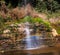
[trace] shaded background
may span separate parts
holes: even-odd
[[[24,3],[23,1],[25,0],[4,0],[6,1],[6,5],[8,5],[9,1],[11,3],[13,7],[16,7],[18,4],[19,2],[22,6]],[[37,3],[37,0],[27,0],[27,3],[29,3],[33,6],[35,7]],[[60,0],[54,0],[57,1],[60,5]],[[46,1],[48,0],[43,0]]]

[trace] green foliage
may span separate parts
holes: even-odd
[[[55,12],[60,9],[60,5],[57,1],[53,0],[45,0],[47,1],[41,0],[37,0],[38,4],[37,2],[36,9],[40,12],[42,12],[46,10],[51,13],[54,12]]]
[[[51,28],[51,26],[49,22],[45,21],[41,18],[38,17],[34,18],[30,17],[32,16],[27,16],[22,19],[20,19],[20,23],[24,22],[22,23],[29,22],[33,24],[38,22],[40,25],[41,23],[44,24],[47,28]]]
[[[24,18],[19,21],[21,22],[32,22],[32,17],[31,16],[28,16],[24,17]]]
[[[13,7],[12,6],[10,2],[7,6],[9,8]]]
[[[53,12],[57,12],[55,11],[60,10],[60,5],[57,0],[36,0],[36,3],[35,2],[36,6],[35,7],[37,11],[42,12],[48,11],[48,12],[52,13]],[[7,6],[9,8],[10,8],[16,5],[17,4],[13,5],[10,3],[13,3],[13,1],[12,1],[10,2],[9,3]],[[21,1],[19,0],[17,1],[19,1],[17,5],[17,6],[21,7],[23,5]],[[4,2],[6,1],[4,0],[0,0]],[[34,5],[33,3],[32,5]],[[34,1],[35,1],[35,0],[34,0]]]
[[[36,22],[43,23],[43,19],[38,17],[37,18],[33,18],[32,20],[34,24]]]
[[[59,11],[60,5],[57,1],[53,0],[51,1],[47,1],[47,8],[48,6],[47,10],[48,8],[51,13],[53,12],[56,12],[58,9]]]
[[[59,2],[53,1],[53,9],[57,10],[58,9],[60,8],[60,4],[57,3]]]
[[[46,2],[40,0],[36,1],[38,2],[36,6],[36,10],[40,11],[38,12],[44,12],[42,11],[46,10]]]
[[[35,23],[37,22],[41,24],[41,23],[45,25],[46,27],[50,29],[51,27],[50,22],[46,21],[45,22],[42,18],[36,17],[38,18],[34,18],[32,19],[34,24]]]
[[[44,21],[44,25],[49,29],[51,28],[51,26],[50,22],[46,21]]]

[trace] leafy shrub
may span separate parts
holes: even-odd
[[[35,24],[35,22],[42,23],[47,27],[51,27],[50,23],[48,21],[44,21],[42,18],[36,17],[38,18],[34,18],[32,19]]]
[[[47,29],[47,31],[51,31],[51,24],[47,21],[45,21],[41,18],[37,18],[39,17],[35,18],[32,19],[34,23],[38,22],[39,24],[43,24]]]
[[[36,17],[38,18],[34,18],[31,20],[35,23],[36,22],[43,23],[43,22],[42,18]]]
[[[26,16],[22,19],[20,19],[20,22],[31,22],[32,24],[32,17],[30,16]]]
[[[51,26],[49,22],[45,21],[44,20],[44,25],[46,25],[46,27],[50,28]]]

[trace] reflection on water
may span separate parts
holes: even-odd
[[[34,49],[40,47],[40,44],[39,37],[33,36],[29,37],[31,38],[26,38],[21,42],[24,42],[25,49]],[[42,44],[42,39],[41,42]]]

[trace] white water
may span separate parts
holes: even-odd
[[[32,44],[31,40],[30,36],[31,38],[29,28],[28,26],[25,27],[26,35],[26,39],[25,40],[27,44],[26,43],[26,47],[27,49],[31,48],[31,42]]]
[[[38,39],[40,38],[36,37],[30,35],[30,31],[29,26],[27,21],[25,28],[25,32],[26,34],[25,43],[26,41],[25,49],[29,50],[34,49],[40,48],[38,47],[39,45]],[[36,41],[36,42],[35,43],[35,41]]]
[[[28,24],[28,20],[25,24],[26,24],[25,28],[26,38],[25,40],[27,44],[26,45],[26,49],[27,49],[31,48],[31,44],[32,42],[30,36],[31,38],[30,33],[29,26],[26,25],[28,25],[27,22]],[[27,2],[29,0],[24,0],[24,2],[25,8],[27,4]],[[26,7],[25,10],[26,15],[27,13],[27,9]]]
[[[25,29],[26,33],[26,37],[29,38],[30,36],[30,34],[29,27],[26,27]]]

